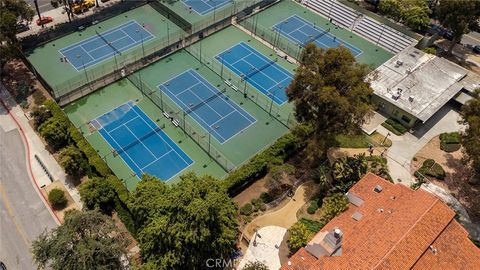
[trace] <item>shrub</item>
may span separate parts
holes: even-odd
[[[46,100],[46,98],[40,90],[35,90],[32,94],[32,96],[34,100],[34,104],[37,105],[42,105]]]
[[[110,215],[112,211],[115,207],[115,200],[118,199],[114,189],[111,185],[106,179],[95,177],[81,184],[79,190],[82,202],[83,202],[85,207],[90,210],[96,209],[100,209],[104,214]]]
[[[281,137],[273,144],[262,152],[256,155],[247,163],[229,174],[223,182],[228,190],[229,194],[232,196],[245,188],[248,184],[262,176],[263,176],[268,172],[269,166],[273,163],[277,164],[280,160],[281,163],[293,155],[297,150],[303,148],[304,142],[301,138],[307,134],[312,133],[310,129],[301,125],[294,128],[291,132],[286,134]]]
[[[38,129],[41,135],[52,148],[56,151],[60,149],[69,144],[70,138],[68,132],[68,122],[64,121],[64,120],[57,117],[53,116],[40,125]]]
[[[256,262],[250,262],[245,265],[242,269],[243,270],[269,270],[269,268],[263,263],[259,261],[254,261]]]
[[[33,118],[34,122],[34,127],[37,131],[39,127],[39,126],[45,122],[50,118],[52,117],[52,113],[45,106],[41,106],[39,107],[34,107],[30,113],[30,116]]]
[[[396,135],[400,136],[401,135],[402,135],[408,131],[406,127],[405,127],[399,122],[396,119],[390,118],[383,123],[382,124],[384,127]]]
[[[57,188],[53,188],[48,194],[48,199],[51,205],[56,209],[61,209],[65,207],[67,203],[67,199],[63,190]]]
[[[268,193],[266,192],[262,192],[260,195],[260,199],[265,203],[270,203],[272,200],[273,202],[273,200],[272,196]]]
[[[423,162],[423,166],[426,167],[432,167],[435,163],[436,162],[432,159],[427,159]]]
[[[317,233],[322,228],[321,224],[317,221],[304,218],[302,218],[299,222],[303,223],[309,231],[313,233]]]
[[[436,49],[435,47],[427,47],[422,50],[423,52],[431,54],[436,55],[437,50]]]
[[[451,132],[453,133],[444,133],[440,134],[440,141],[441,139],[440,146],[441,150],[445,151],[446,152],[454,152],[460,149],[461,145],[461,137],[460,133],[456,132]]]
[[[302,247],[306,246],[307,243],[309,239],[312,234],[303,223],[299,222],[297,222],[288,230],[290,234],[290,238],[288,241],[288,243],[292,252],[296,251]]]
[[[85,175],[89,167],[87,161],[84,157],[82,152],[76,147],[72,145],[70,145],[60,151],[59,157],[60,161],[60,164],[68,175],[75,176],[79,177]]]
[[[253,205],[253,211],[256,212],[260,210],[261,211],[265,211],[260,209],[263,209],[261,208],[266,209],[266,207],[262,200],[260,198],[256,198],[251,200],[251,204]]]
[[[253,208],[252,204],[248,203],[246,204],[242,207],[240,209],[240,214],[246,216],[250,216],[253,212]]]
[[[428,176],[433,177],[437,179],[442,180],[444,179],[446,175],[444,170],[441,165],[437,163],[432,159],[429,159],[425,160],[421,168],[418,169],[414,174],[418,179],[422,179],[426,176]]]
[[[307,213],[311,214],[311,215],[315,214],[316,210],[317,212],[318,206],[318,200],[312,200],[310,203],[309,207],[307,209]]]

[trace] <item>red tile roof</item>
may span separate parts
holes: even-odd
[[[480,251],[468,238],[468,234],[454,218],[455,214],[452,210],[433,195],[423,190],[414,191],[405,186],[399,184],[395,185],[373,174],[368,174],[348,191],[364,201],[359,207],[349,203],[349,209],[330,221],[319,233],[329,232],[338,226],[343,232],[342,251],[340,256],[325,256],[318,259],[303,248],[293,255],[288,262],[282,265],[282,270],[348,269],[480,269]],[[361,220],[356,220],[351,217],[355,212],[360,212],[362,216]],[[380,185],[382,190],[379,194],[373,190],[376,185]]]

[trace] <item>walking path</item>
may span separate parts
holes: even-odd
[[[236,269],[242,269],[247,263],[259,261],[266,265],[270,270],[275,270],[281,268],[281,262],[279,256],[279,248],[282,241],[287,231],[287,229],[277,226],[267,226],[260,229],[256,233],[256,237],[255,241],[251,241],[247,250],[243,258]]]
[[[377,132],[385,136],[388,132],[390,134],[389,138],[392,142],[392,146],[388,149],[387,153],[388,165],[391,176],[395,182],[400,182],[408,186],[415,181],[410,171],[410,163],[414,156],[434,137],[446,132],[451,132],[463,130],[465,127],[457,122],[460,118],[458,113],[449,106],[447,104],[429,120],[413,133],[407,133],[401,136],[394,135],[382,126],[377,127]]]
[[[28,119],[23,111],[3,85],[0,82],[0,99],[8,108],[15,121],[2,116],[0,123],[5,130],[10,129],[18,124],[18,128],[25,136],[29,148],[30,148],[28,160],[27,161],[31,163],[33,177],[39,187],[42,188],[52,183],[52,182],[44,171],[35,157],[36,155],[43,163],[52,176],[54,181],[58,180],[62,182],[72,198],[80,206],[82,206],[79,193],[73,184],[67,181],[67,177],[64,171],[51,154],[46,150],[45,146],[28,122]]]
[[[256,218],[250,223],[244,231],[244,235],[249,239],[252,239],[256,230],[263,227],[268,226],[277,226],[282,227],[286,229],[290,228],[297,220],[296,212],[306,203],[306,193],[308,182],[298,187],[294,195],[287,204],[280,209],[273,212],[270,212]]]

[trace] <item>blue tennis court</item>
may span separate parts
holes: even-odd
[[[193,10],[201,15],[205,15],[213,11],[214,10],[224,6],[234,1],[232,0],[182,0],[183,3],[189,8],[193,9]]]
[[[189,69],[157,87],[178,105],[185,113],[190,115],[197,123],[205,129],[217,140],[222,144],[247,128],[257,120],[212,85],[194,70]]]
[[[78,71],[87,68],[112,57],[116,54],[120,54],[125,51],[142,44],[142,38],[144,43],[145,42],[156,37],[148,31],[140,24],[134,20],[130,21],[101,33],[97,33],[96,35],[59,50],[60,54],[67,58],[70,64]]]
[[[281,105],[287,101],[286,89],[290,84],[293,78],[292,74],[285,69],[278,65],[275,61],[268,58],[244,42],[241,42],[214,57],[221,62],[227,67],[243,79],[256,88],[261,92],[266,95],[276,103]]]
[[[91,121],[90,124],[98,130],[102,136],[111,146],[115,150],[114,154],[118,154],[135,173],[139,179],[144,172],[157,177],[165,181],[170,179],[194,163],[161,129],[140,108],[130,101]]]
[[[335,48],[341,45],[350,50],[355,57],[359,56],[362,52],[361,50],[341,39],[329,33],[329,29],[324,29],[308,21],[297,15],[293,15],[285,20],[280,22],[273,26],[273,29],[277,31],[282,35],[288,38],[297,44],[304,46],[309,43],[314,42],[316,46],[324,49]]]

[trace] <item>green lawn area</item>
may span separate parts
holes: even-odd
[[[368,148],[372,144],[375,146],[380,145],[384,142],[383,146],[388,147],[392,146],[392,141],[384,136],[377,132],[375,132],[371,135],[362,134],[358,135],[336,135],[336,142],[340,148]]]

